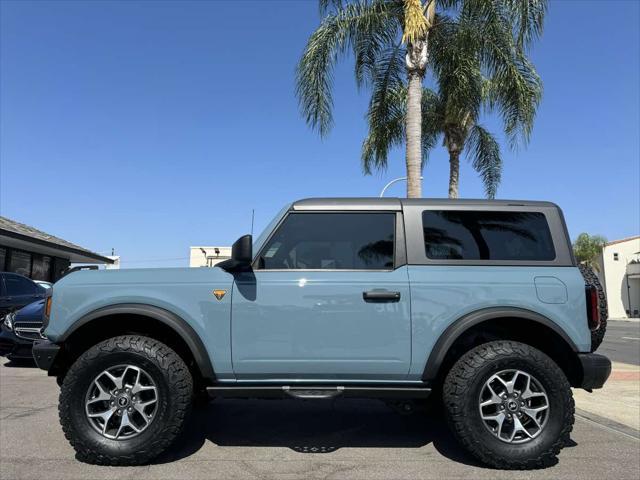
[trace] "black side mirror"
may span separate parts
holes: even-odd
[[[233,243],[232,248],[231,258],[215,265],[229,272],[248,270],[250,269],[253,258],[252,249],[252,235],[244,235]]]

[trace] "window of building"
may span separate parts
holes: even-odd
[[[6,271],[12,272],[29,277],[31,274],[32,261],[32,257],[30,253],[24,252],[17,250],[10,250],[9,265]]]
[[[504,211],[500,212],[480,211],[425,210],[422,216],[425,247],[427,257],[431,259],[444,260],[550,261],[555,259],[555,252],[548,224],[544,214],[536,212],[516,212]]]
[[[34,254],[32,262],[32,271],[31,278],[35,280],[40,280],[49,281],[51,278],[51,257],[47,256],[39,255]]]
[[[613,259],[614,261],[618,261],[619,260],[619,256],[618,253],[613,253]]]
[[[343,269],[370,270],[393,269],[394,261],[395,213],[291,213],[287,217],[262,250],[259,262],[259,269],[314,269],[339,270]]]

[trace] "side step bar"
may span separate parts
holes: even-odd
[[[414,399],[427,398],[431,392],[431,388],[411,386],[378,386],[356,385],[334,386],[322,385],[318,386],[294,385],[275,385],[271,386],[257,385],[218,385],[206,388],[210,397],[237,398],[283,398],[290,397],[302,399],[331,399],[339,396],[353,398],[407,399]]]

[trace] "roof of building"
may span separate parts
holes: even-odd
[[[434,206],[451,206],[458,205],[462,207],[468,206],[497,207],[519,206],[526,207],[557,207],[552,202],[508,200],[466,199],[455,199],[427,198],[413,199],[385,197],[353,197],[351,198],[309,198],[298,200],[292,204],[292,210],[400,210],[403,205]]]
[[[638,236],[634,236],[621,239],[605,243],[605,246],[608,246],[634,240],[639,239],[640,239],[640,235],[636,235]]]
[[[86,260],[97,260],[101,263],[113,263],[112,259],[98,254],[75,244],[22,223],[13,220],[6,217],[0,216],[0,235],[10,237],[15,239],[34,243],[71,254],[71,261],[90,263]],[[74,256],[79,258],[74,260]]]

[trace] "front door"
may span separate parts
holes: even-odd
[[[238,379],[323,379],[384,380],[405,378],[410,367],[411,345],[409,286],[406,266],[396,267],[396,212],[339,213],[331,212],[291,212],[283,221],[259,253],[254,271],[238,275],[234,284],[232,300],[232,355],[234,372]]]

